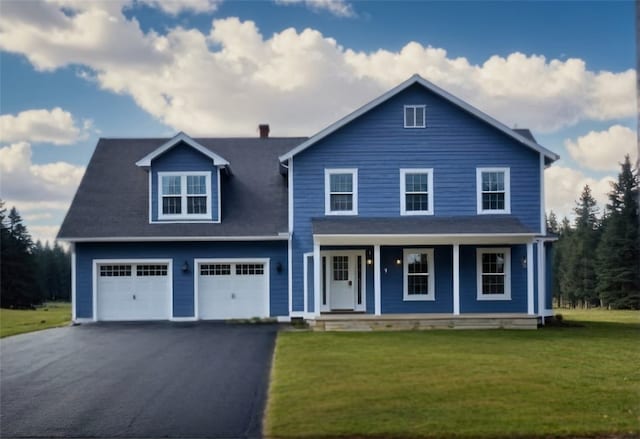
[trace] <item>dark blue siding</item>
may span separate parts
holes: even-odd
[[[173,297],[174,317],[194,317],[194,297],[193,270],[195,258],[270,258],[270,316],[288,316],[287,259],[287,243],[283,241],[266,241],[264,242],[181,242],[149,243],[76,243],[77,272],[76,283],[76,309],[78,318],[92,318],[92,267],[94,259],[129,259],[160,258],[173,260]],[[190,268],[189,273],[183,273],[181,268],[186,260]],[[276,272],[279,261],[283,268],[281,273]]]
[[[452,252],[452,246],[446,246],[424,247],[434,249],[435,301],[404,301],[403,296],[403,265],[396,264],[396,259],[403,260],[403,247],[382,246],[381,251],[381,313],[453,313]]]
[[[308,307],[307,311],[313,312],[315,308],[314,295],[314,265],[312,256],[307,256],[307,268],[308,270],[306,282],[307,282],[307,301]]]
[[[152,176],[152,186],[151,190],[152,206],[152,221],[158,221],[158,172],[203,172],[207,171],[211,172],[211,221],[218,221],[218,169],[214,167],[211,159],[193,148],[183,143],[180,143],[153,160],[151,168]]]
[[[526,256],[526,245],[518,245],[510,246],[511,250],[511,300],[505,301],[477,301],[476,259],[476,246],[460,246],[460,313],[495,313],[504,312],[527,313],[527,269],[522,266],[522,258]],[[483,248],[491,246],[479,246]]]
[[[400,217],[400,168],[433,168],[434,192],[434,216],[475,215],[477,210],[476,193],[476,167],[509,167],[511,178],[511,212],[534,232],[540,231],[540,181],[539,154],[445,100],[416,85],[402,92],[299,154],[293,160],[294,201],[293,268],[293,310],[303,310],[302,253],[312,251],[311,217],[324,217],[324,168],[358,168],[358,215],[366,217]],[[427,104],[427,129],[403,129],[403,105],[422,103]]]

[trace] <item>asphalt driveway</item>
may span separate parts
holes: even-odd
[[[227,325],[220,323],[204,323],[182,324],[165,323],[146,323],[98,324],[61,328],[6,338],[0,341],[0,437],[135,437],[232,438],[259,437],[267,389],[270,364],[277,331],[277,325]]]

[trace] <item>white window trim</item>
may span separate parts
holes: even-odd
[[[433,204],[434,197],[433,182],[433,168],[402,168],[400,171],[400,214],[404,216],[415,215],[434,215]],[[406,174],[427,174],[428,178],[428,190],[426,193],[428,197],[428,209],[420,211],[406,211]],[[409,194],[421,194],[424,192],[413,192]]]
[[[157,179],[158,213],[158,220],[174,220],[178,219],[191,220],[201,219],[206,220],[211,220],[212,216],[211,203],[212,205],[211,182],[211,171],[205,171],[203,172],[157,172]],[[162,188],[162,178],[166,176],[177,176],[181,177],[181,204],[183,213],[179,214],[164,214],[162,210],[162,201],[163,197]],[[187,207],[187,176],[205,176],[206,193],[192,196],[206,196],[206,202],[207,214],[190,214],[186,213]]]
[[[435,301],[435,295],[434,248],[405,248],[403,251],[403,301]],[[414,253],[426,253],[428,258],[428,294],[416,295],[408,295],[408,265],[407,261],[408,255]]]
[[[479,301],[498,301],[511,300],[511,248],[476,248],[476,267],[477,299]],[[482,254],[494,254],[496,253],[504,253],[505,258],[504,269],[504,294],[483,294],[482,285]]]
[[[330,169],[325,169],[325,215],[358,215],[358,168],[332,168]],[[348,173],[352,174],[352,210],[348,211],[332,211],[331,208],[330,198],[331,194],[330,177],[333,174],[346,174]]]
[[[510,168],[506,167],[490,167],[488,168],[477,168],[476,173],[477,206],[477,214],[511,214],[510,195]],[[504,178],[505,207],[504,209],[484,210],[482,206],[482,174],[485,172],[504,172]]]
[[[404,105],[403,118],[403,122],[404,128],[409,129],[417,129],[426,128],[426,105]],[[414,125],[406,125],[406,115],[407,109],[411,109],[409,108],[414,109]],[[422,108],[423,110],[422,117],[422,121],[420,125],[418,125],[418,121],[415,120],[415,109]]]

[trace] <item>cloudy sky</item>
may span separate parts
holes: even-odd
[[[168,137],[182,130],[193,136],[255,136],[258,123],[270,123],[273,136],[311,135],[416,73],[511,126],[529,127],[542,145],[560,154],[562,159],[546,172],[547,208],[568,215],[583,185],[589,183],[601,204],[625,153],[637,158],[634,2],[411,2],[304,0],[245,1],[217,0],[83,0],[2,0],[0,7],[0,196],[20,211],[35,239],[51,240],[55,235],[99,137]]]

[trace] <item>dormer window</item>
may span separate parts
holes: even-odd
[[[426,105],[404,105],[404,128],[426,128]]]
[[[190,172],[186,173],[174,172],[158,172],[159,186],[158,218],[162,220],[177,219],[211,219],[211,172]]]

